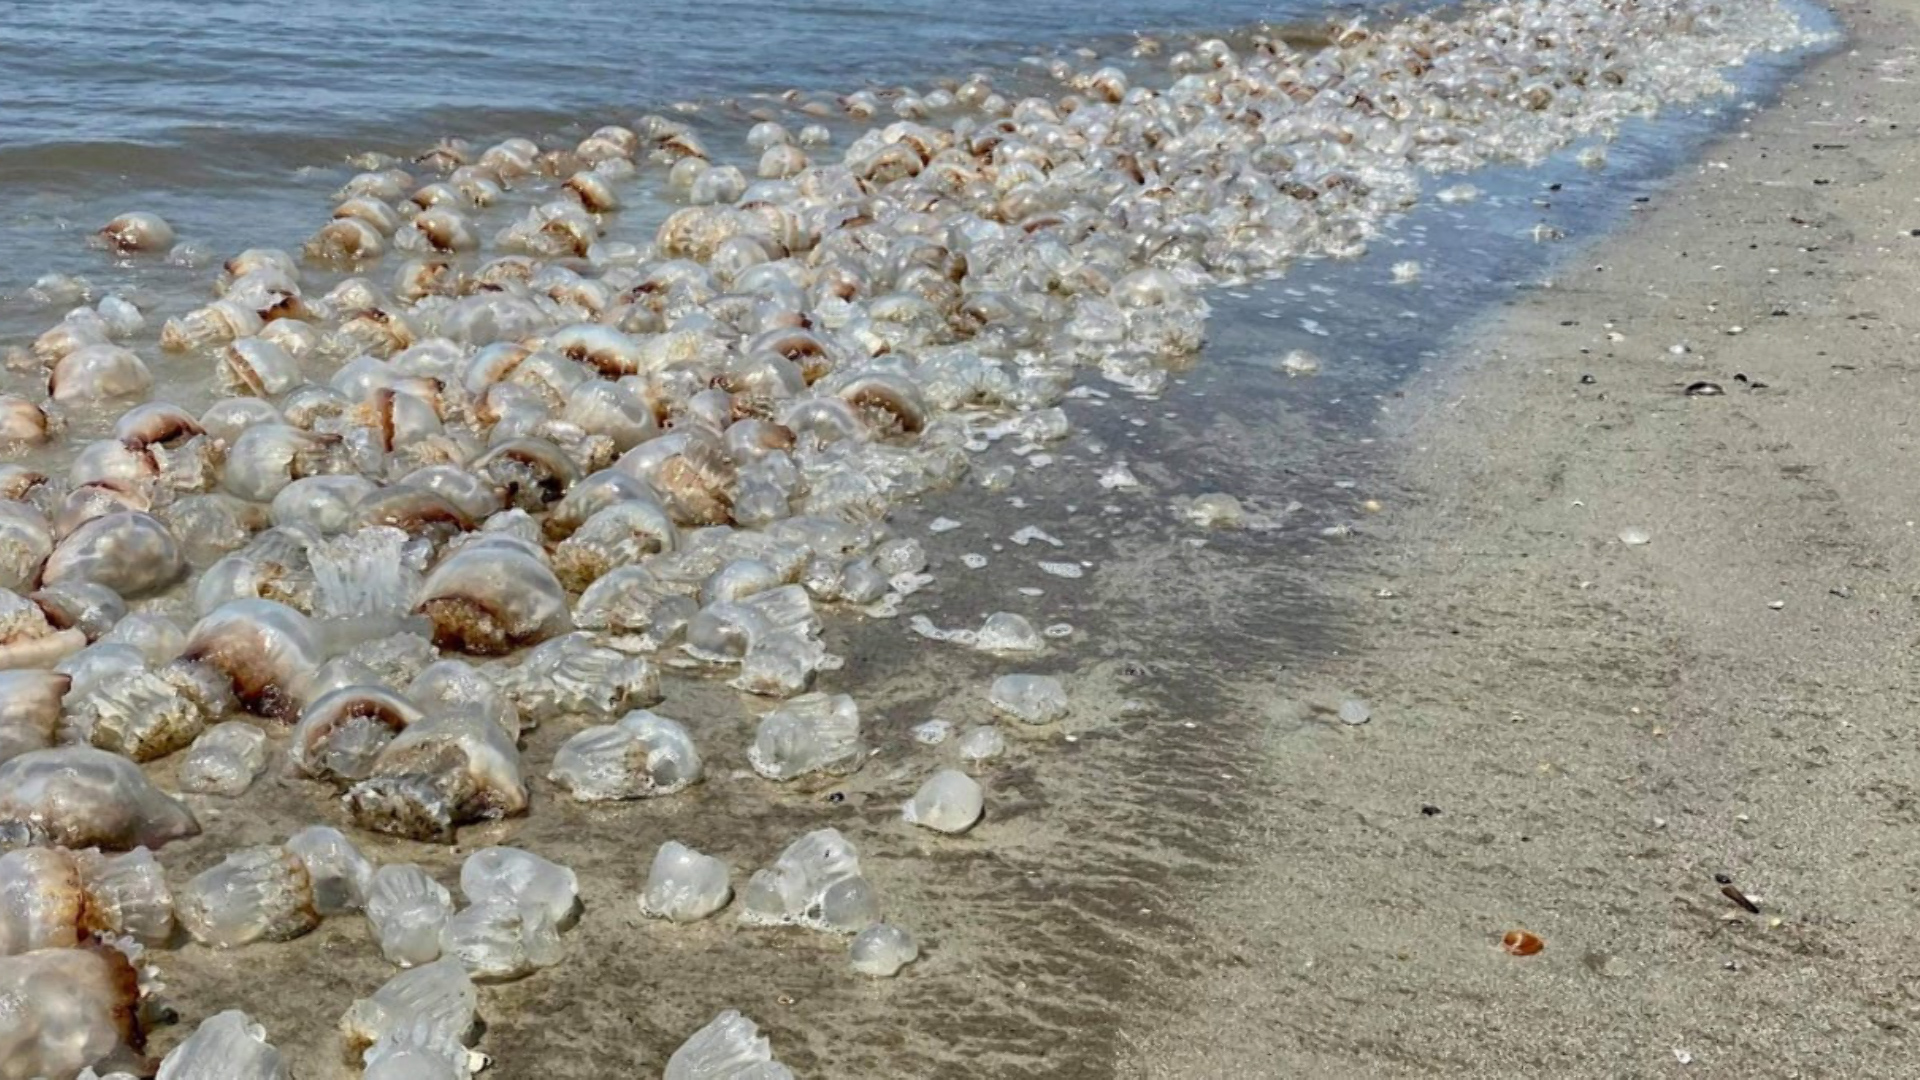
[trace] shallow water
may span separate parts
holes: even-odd
[[[78,237],[126,208],[158,210],[188,239],[224,253],[246,246],[294,246],[321,221],[348,155],[372,149],[412,153],[445,136],[481,140],[583,131],[687,102],[737,116],[754,98],[796,88],[836,92],[1014,67],[1021,58],[1088,44],[1118,50],[1133,32],[1195,31],[1264,21],[1304,22],[1385,5],[1299,0],[1216,0],[1205,5],[1153,0],[1092,4],[1032,4],[1001,0],[956,5],[924,0],[806,0],[777,4],[596,0],[469,0],[457,4],[347,0],[311,5],[265,5],[179,0],[82,0],[11,8],[0,45],[0,236],[10,255],[0,274],[0,297],[18,293],[46,270],[85,274],[106,285],[98,256],[83,251]],[[29,327],[0,310],[0,335],[13,338]]]

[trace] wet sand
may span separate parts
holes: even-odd
[[[1156,1077],[1347,1076],[1912,1076],[1920,946],[1911,928],[1920,742],[1913,738],[1920,534],[1912,495],[1914,300],[1920,280],[1919,146],[1912,123],[1918,6],[1839,4],[1850,37],[1641,207],[1626,229],[1573,255],[1545,288],[1529,291],[1379,408],[1380,445],[1370,454],[1387,510],[1342,547],[1313,587],[1349,640],[1339,655],[1276,675],[1267,698],[1293,701],[1355,693],[1373,702],[1373,721],[1357,729],[1271,707],[1264,762],[1245,782],[1261,790],[1233,845],[1251,864],[1205,887],[1186,954],[1208,974],[1173,989],[1125,1033],[1120,1075]],[[1538,933],[1544,952],[1507,956],[1498,943],[1514,927]],[[1752,915],[1721,893],[1723,874],[1760,906]],[[1704,379],[1725,394],[1689,397],[1684,388]],[[1618,540],[1631,527],[1651,534],[1644,547]]]

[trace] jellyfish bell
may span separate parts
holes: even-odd
[[[95,234],[107,249],[122,254],[164,252],[174,247],[175,231],[167,221],[156,214],[145,212],[131,212],[114,217]]]
[[[131,350],[111,344],[98,344],[81,347],[61,357],[53,367],[48,380],[48,393],[55,402],[90,402],[141,395],[151,388],[153,380],[148,368]]]

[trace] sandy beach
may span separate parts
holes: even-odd
[[[1837,8],[1849,37],[1760,102],[1691,91],[1654,122],[1602,123],[1479,170],[1407,186],[1485,185],[1478,198],[1406,200],[1359,259],[1302,259],[1276,280],[1208,290],[1207,348],[1156,370],[1078,380],[1051,435],[979,427],[966,479],[886,508],[887,529],[924,545],[931,580],[825,620],[816,689],[855,695],[862,719],[859,764],[774,785],[747,754],[768,707],[673,651],[658,656],[665,709],[699,734],[705,779],[670,799],[581,802],[553,769],[578,716],[522,733],[528,815],[465,823],[455,838],[402,838],[361,828],[336,789],[275,759],[242,798],[188,797],[204,832],[167,845],[164,868],[177,889],[241,848],[276,845],[309,824],[341,827],[375,864],[414,863],[445,884],[487,845],[522,846],[575,871],[582,901],[552,967],[481,988],[474,1046],[498,1080],[659,1076],[676,1046],[725,1008],[751,1017],[795,1075],[811,1077],[1907,1076],[1906,1026],[1920,1008],[1906,829],[1920,812],[1920,749],[1907,734],[1920,514],[1905,501],[1907,300],[1920,280],[1920,203],[1905,180],[1920,157],[1908,121],[1920,0]],[[224,1009],[244,1008],[303,1080],[359,1076],[340,1017],[397,973],[364,917],[329,917],[301,937],[224,949],[176,938],[150,954],[171,1019],[146,1047],[156,1061]],[[729,863],[736,892],[801,833],[832,827],[853,838],[887,921],[912,929],[920,958],[897,979],[855,977],[844,936],[723,917],[679,926],[644,916],[638,902],[660,844],[678,840]],[[932,771],[959,767],[985,786],[986,817],[963,836],[914,828],[900,810]],[[1011,723],[988,699],[995,678],[1015,672],[1058,676],[1072,707],[1058,723]],[[994,656],[959,637],[1006,611],[1045,631],[1037,651]],[[931,720],[1003,731],[1006,752],[978,762],[924,733]],[[1244,504],[1242,527],[1205,528],[1186,507],[1215,492]],[[1756,57],[1722,89],[1772,86],[1779,58]],[[176,753],[146,766],[162,790],[184,788]],[[1545,946],[1511,956],[1501,937],[1524,929]],[[1321,358],[1317,375],[1280,360],[1297,346]]]
[[[1259,799],[1241,838],[1254,861],[1214,889],[1199,911],[1210,972],[1175,993],[1185,1004],[1126,1040],[1124,1076],[1911,1076],[1920,946],[1911,931],[1918,746],[1912,736],[1920,539],[1905,456],[1913,450],[1913,298],[1920,281],[1920,216],[1911,182],[1920,154],[1912,122],[1914,5],[1838,5],[1849,36],[1635,212],[1627,228],[1572,255],[1550,280],[1447,349],[1447,357],[1380,408],[1381,513],[1322,570],[1320,595],[1351,639],[1332,658],[1289,673],[1286,696],[1360,694],[1374,705],[1366,726],[1271,719]],[[1522,927],[1545,941],[1537,956],[1508,956],[1501,935]],[[1755,915],[1722,893],[1727,880],[1756,904]]]

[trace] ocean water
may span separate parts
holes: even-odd
[[[10,5],[0,46],[0,239],[10,255],[0,270],[0,298],[19,293],[44,271],[83,273],[104,284],[97,254],[83,251],[79,237],[120,211],[137,208],[164,213],[187,239],[222,253],[248,245],[294,246],[322,222],[347,157],[365,150],[413,153],[441,138],[563,137],[690,102],[738,120],[755,99],[793,89],[837,91],[959,78],[977,70],[1017,74],[1021,60],[1088,45],[1122,53],[1131,34],[1227,29],[1256,22],[1311,23],[1364,8],[1306,0],[1123,0],[1101,3],[905,0],[799,0],[777,3],[676,0],[465,0],[456,4],[393,0],[330,0],[326,4],[283,5],[227,0],[76,0],[67,3]],[[15,336],[29,328],[0,307],[0,334]]]

